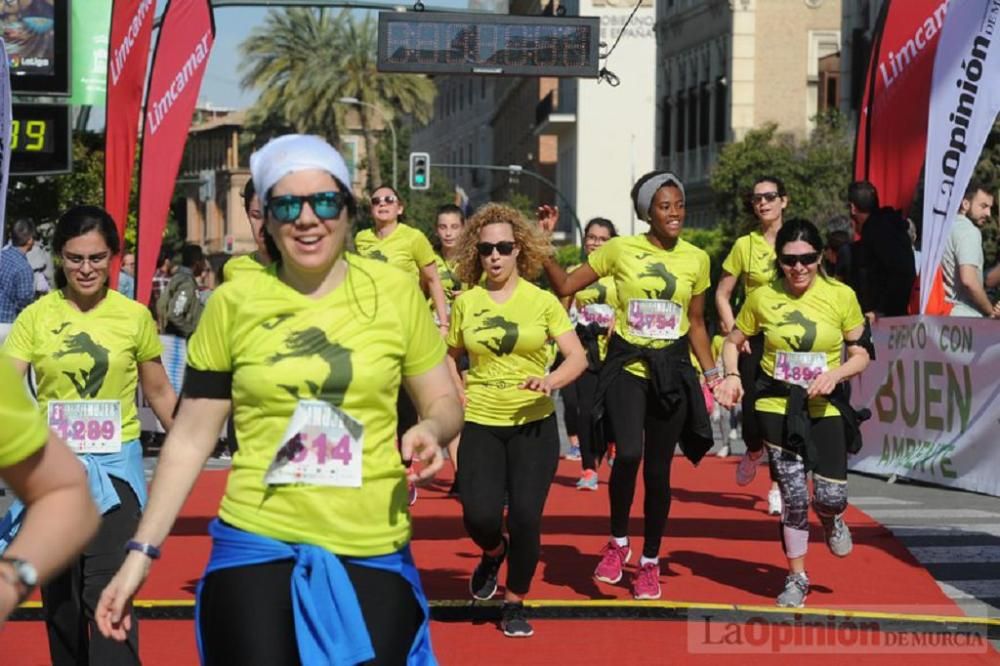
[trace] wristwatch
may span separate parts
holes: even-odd
[[[6,569],[0,566],[0,577],[2,577],[9,583],[19,589],[19,603],[28,597],[34,590],[38,583],[38,575],[34,566],[26,560],[9,557],[0,557],[0,562],[9,564],[14,574],[13,578],[5,573]]]

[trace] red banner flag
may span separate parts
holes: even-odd
[[[215,30],[214,19],[209,0],[168,0],[154,54],[145,112],[140,175],[136,299],[141,302],[148,302],[176,178],[209,55],[214,42]]]
[[[105,207],[115,221],[120,238],[124,240],[141,109],[155,10],[155,0],[113,0],[109,41],[106,107],[105,172]],[[109,271],[109,280],[112,287],[117,286],[121,256],[113,258]]]
[[[855,164],[855,180],[869,180],[878,190],[880,205],[901,209],[905,215],[911,206],[924,161],[927,136],[927,116],[934,59],[947,6],[947,0],[887,0],[880,18],[881,30],[875,37],[858,128]]]

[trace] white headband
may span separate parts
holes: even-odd
[[[655,194],[662,186],[671,185],[676,187],[681,191],[682,199],[685,195],[683,184],[672,172],[654,172],[645,176],[646,180],[639,179],[638,187],[633,189],[633,200],[636,213],[640,219],[648,222],[650,218],[649,212]]]
[[[351,180],[349,171],[341,154],[322,138],[313,135],[292,134],[274,138],[250,156],[250,168],[255,190],[261,201],[262,206],[266,205],[268,192],[284,176],[299,171],[314,169],[328,172],[345,187],[350,187]]]

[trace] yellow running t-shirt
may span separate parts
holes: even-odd
[[[449,347],[467,350],[470,361],[467,383],[466,421],[485,425],[514,426],[543,419],[554,412],[554,402],[546,394],[519,388],[529,376],[543,377],[551,360],[547,341],[574,329],[566,312],[555,296],[520,277],[516,287],[508,300],[502,304],[496,303],[485,288],[476,286],[460,295],[453,305],[448,341]]]
[[[723,270],[736,277],[743,283],[747,298],[755,289],[770,283],[776,276],[776,256],[774,248],[767,242],[760,231],[754,231],[737,239],[722,265]]]
[[[455,272],[457,261],[449,261],[445,259],[440,255],[436,254],[434,259],[441,281],[445,299],[446,310],[450,316],[452,306],[456,297],[455,294],[463,290],[463,285],[459,279]],[[427,301],[437,324],[437,315],[435,306],[432,298],[428,298]]]
[[[44,446],[48,439],[47,421],[38,414],[32,401],[27,394],[24,382],[7,357],[0,353],[0,468],[12,466],[26,459]]]
[[[666,347],[675,338],[685,336],[689,328],[688,309],[692,298],[707,291],[710,280],[710,261],[708,253],[680,238],[672,249],[666,250],[652,244],[645,235],[612,238],[588,257],[588,263],[599,276],[613,278],[616,288],[617,300],[615,333],[634,345],[657,349]],[[666,314],[676,313],[676,317],[664,317],[670,325],[672,339],[658,339],[644,335],[642,317],[650,311],[644,308],[660,306]],[[648,371],[643,362],[637,361],[626,366],[627,371],[647,379]]]
[[[418,230],[403,223],[397,223],[397,227],[387,237],[379,238],[373,229],[365,229],[356,234],[355,241],[357,252],[362,256],[386,262],[406,272],[419,282],[421,269],[426,266],[435,262],[435,254],[431,245],[425,235]]]
[[[845,335],[865,322],[855,292],[849,287],[837,281],[817,276],[812,286],[800,297],[794,297],[786,291],[784,278],[780,278],[754,291],[748,299],[737,318],[736,325],[744,334],[751,337],[763,332],[765,339],[765,347],[760,369],[768,376],[774,377],[778,352],[816,352],[825,354],[827,370],[840,367]],[[779,397],[758,398],[755,405],[758,411],[785,415],[787,399]],[[812,417],[836,416],[840,412],[823,397],[809,400],[809,410]]]
[[[597,324],[602,328],[613,329],[616,315],[617,294],[614,280],[610,277],[603,277],[574,295],[574,307],[577,323],[586,326],[593,323]],[[605,360],[610,334],[598,336],[598,344],[600,360]]]
[[[136,394],[138,381],[138,364],[161,356],[162,348],[150,311],[143,305],[109,288],[102,302],[88,312],[80,312],[68,302],[61,290],[50,292],[20,313],[4,343],[4,350],[12,357],[30,364],[35,371],[39,411],[46,416],[49,402],[55,400],[120,400],[121,406],[122,442],[138,439],[141,428],[137,414]]]
[[[246,275],[262,272],[266,267],[256,259],[255,254],[246,254],[231,259],[223,266],[223,281],[227,282]]]
[[[239,443],[218,515],[238,528],[287,542],[315,544],[341,555],[368,557],[394,552],[410,541],[410,529],[405,472],[395,440],[397,395],[403,377],[423,374],[443,361],[446,349],[416,284],[403,273],[380,262],[349,255],[347,277],[334,291],[317,300],[308,298],[280,281],[273,266],[257,275],[221,285],[210,298],[197,329],[188,346],[188,365],[196,370],[231,373],[235,429]],[[359,488],[304,484],[266,485],[263,477],[282,444],[285,430],[300,400],[321,400],[344,411],[363,425],[362,482]]]

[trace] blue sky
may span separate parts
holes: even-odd
[[[262,24],[268,11],[283,11],[279,8],[273,9],[253,7],[217,7],[215,11],[216,39],[206,72],[200,96],[199,102],[238,109],[249,106],[257,96],[254,91],[242,91],[239,85],[239,44],[248,37],[255,27]],[[469,0],[431,0],[424,3],[430,8],[466,8]],[[406,3],[386,1],[385,5],[387,9],[401,4],[410,6]],[[162,12],[166,0],[158,0],[158,12]],[[381,4],[381,0],[367,0]]]

